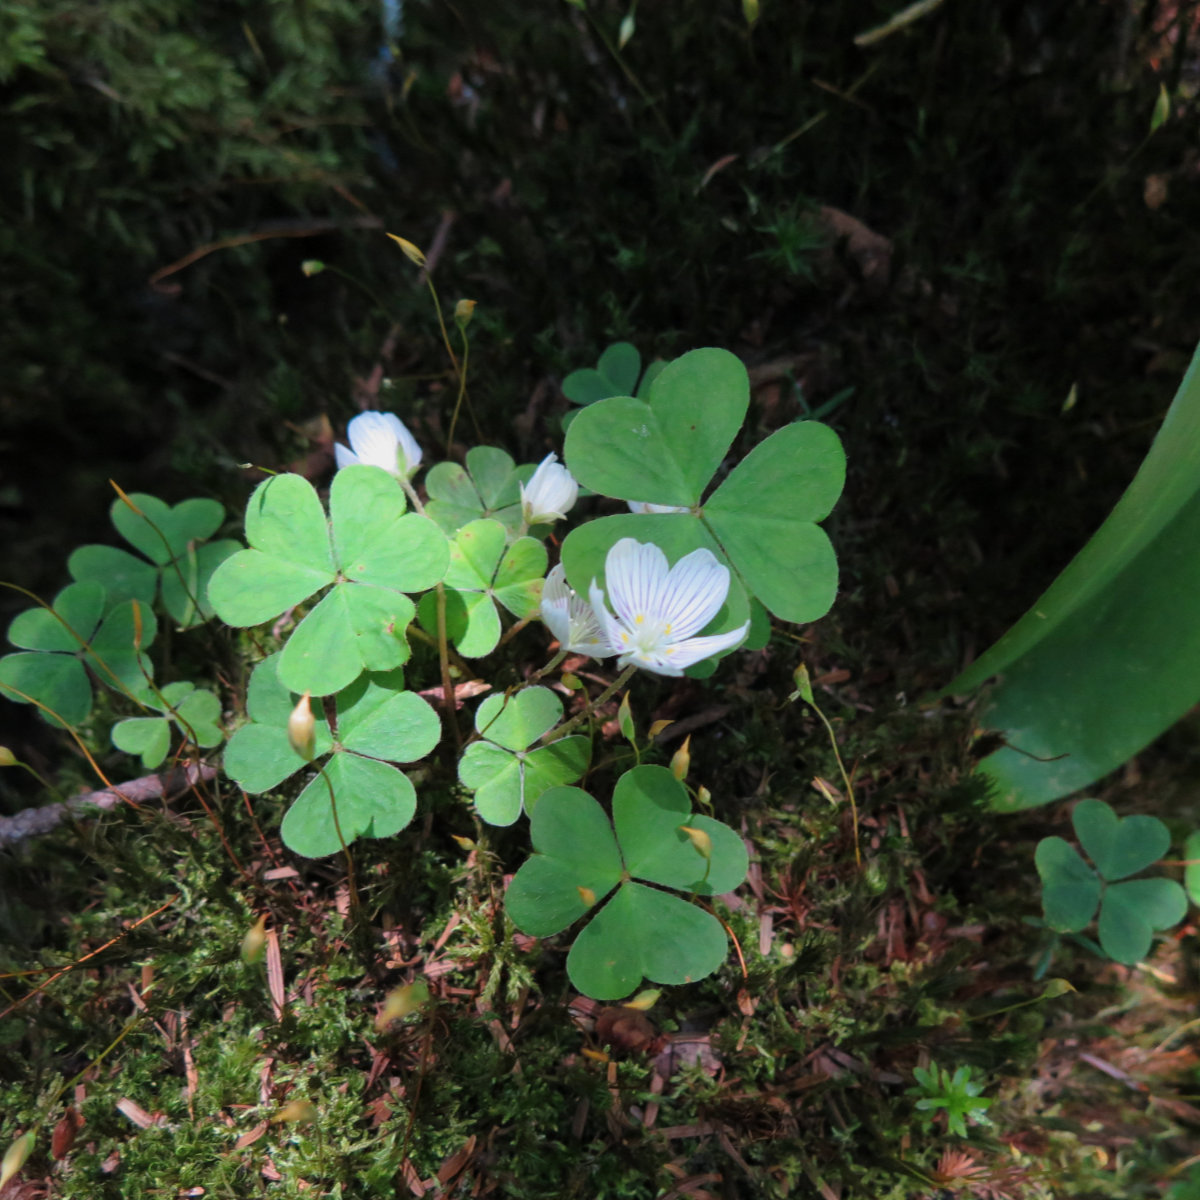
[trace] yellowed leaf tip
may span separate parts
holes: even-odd
[[[623,1004],[623,1007],[645,1012],[651,1009],[661,996],[661,989],[645,989]]]
[[[430,1002],[430,993],[428,985],[424,979],[417,979],[411,983],[395,989],[388,994],[380,1011],[375,1020],[376,1028],[382,1030],[393,1021],[404,1018],[424,1008]]]
[[[33,1131],[28,1131],[12,1141],[0,1164],[0,1190],[21,1170],[33,1149],[35,1142],[35,1136]]]
[[[426,266],[426,256],[415,244],[394,234],[388,233],[387,236],[396,242],[410,261],[421,267]]]
[[[298,1099],[290,1102],[275,1115],[273,1119],[274,1123],[289,1123],[296,1124],[313,1122],[318,1115],[315,1106],[308,1100]]]

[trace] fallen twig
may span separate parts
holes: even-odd
[[[217,773],[217,767],[206,763],[195,763],[163,773],[153,774],[124,783],[119,786],[81,794],[65,802],[27,808],[10,817],[0,817],[0,847],[14,845],[33,837],[49,832],[74,815],[87,815],[87,809],[112,810],[122,802],[134,804],[161,798],[170,799],[183,793],[200,781],[212,779]]]

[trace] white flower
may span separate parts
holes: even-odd
[[[628,507],[632,513],[641,514],[688,513],[690,509],[686,507],[667,505],[662,505],[649,502],[633,501],[627,501]]]
[[[567,468],[557,464],[557,455],[551,452],[539,465],[527,485],[520,484],[523,518],[527,525],[550,523],[565,516],[577,499],[579,486]]]
[[[593,579],[590,589],[591,605],[621,666],[633,664],[662,675],[680,676],[685,668],[738,644],[748,631],[750,622],[728,633],[700,637],[694,636],[712,620],[726,599],[730,584],[729,570],[707,549],[694,550],[669,568],[665,553],[657,546],[626,538],[617,542],[608,552],[605,569],[608,593],[616,612],[615,618],[604,604],[604,593]]]
[[[566,584],[564,568],[560,563],[550,571],[545,581],[541,604],[541,618],[564,650],[585,654],[595,658],[611,657],[615,652],[609,645],[603,629],[591,607]]]
[[[351,420],[346,428],[351,450],[339,443],[335,447],[335,456],[338,468],[358,463],[381,467],[397,478],[406,478],[415,472],[423,458],[421,448],[403,423],[394,414],[370,411],[361,414]]]

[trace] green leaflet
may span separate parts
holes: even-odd
[[[19,703],[39,702],[43,716],[51,725],[77,725],[89,716],[93,701],[91,674],[109,687],[134,696],[144,695],[153,669],[144,650],[154,641],[158,623],[147,604],[132,598],[106,610],[106,593],[99,584],[87,581],[70,584],[57,595],[51,609],[33,608],[18,615],[9,626],[8,638],[23,651],[0,658],[0,693]]]
[[[584,595],[592,577],[601,578],[606,551],[624,536],[661,544],[671,560],[704,545],[731,567],[738,584],[731,586],[730,607],[744,614],[751,595],[781,619],[806,623],[823,615],[832,603],[837,587],[837,561],[827,536],[815,523],[828,515],[843,488],[845,457],[835,432],[816,422],[800,422],[779,430],[752,451],[706,500],[703,496],[744,421],[749,392],[748,377],[740,361],[726,351],[701,348],[668,364],[655,378],[645,400],[618,396],[589,405],[572,423],[566,439],[566,464],[585,487],[620,499],[686,507],[687,513],[605,517],[572,531],[564,541],[563,558],[570,584]],[[722,613],[707,632],[723,632],[745,621]]]
[[[200,498],[188,499],[172,507],[150,495],[134,492],[127,498],[137,511],[120,498],[113,501],[109,514],[116,529],[145,559],[117,547],[94,544],[77,548],[68,559],[68,568],[74,580],[96,582],[105,588],[109,606],[134,598],[151,607],[160,589],[164,608],[182,628],[194,627],[214,615],[206,598],[207,584],[217,566],[241,547],[233,540],[207,541],[224,522],[225,510],[217,501]]]
[[[465,787],[475,792],[475,807],[483,821],[500,826],[512,825],[523,811],[531,813],[540,796],[551,787],[571,783],[582,775],[590,761],[591,740],[582,736],[570,736],[542,745],[534,744],[562,719],[562,704],[548,688],[532,687],[508,697],[498,694],[487,697],[476,711],[475,726],[482,739],[467,746],[459,763],[459,778]]]
[[[471,448],[466,455],[466,467],[452,462],[437,463],[425,476],[429,499],[425,511],[449,537],[470,522],[487,516],[500,522],[509,535],[515,534],[522,522],[520,484],[528,482],[536,467],[531,464],[516,467],[511,457],[504,450],[484,446]]]
[[[338,471],[331,486],[329,521],[312,486],[297,475],[276,475],[256,488],[247,508],[246,535],[249,547],[220,564],[209,585],[209,599],[220,618],[233,626],[249,626],[265,622],[332,585],[290,637],[279,663],[280,678],[290,690],[321,696],[340,691],[364,672],[392,671],[407,660],[410,652],[405,633],[416,611],[407,593],[431,588],[444,576],[450,556],[444,535],[429,518],[406,512],[406,500],[399,482],[380,468],[356,464]]]
[[[1099,906],[1098,935],[1102,949],[1112,960],[1134,966],[1149,953],[1155,932],[1175,925],[1187,912],[1187,897],[1181,884],[1163,877],[1136,879],[1126,878],[1156,863],[1169,849],[1171,835],[1162,821],[1144,814],[1119,819],[1107,803],[1087,798],[1076,804],[1072,817],[1077,838],[1096,866],[1094,871],[1064,839],[1050,836],[1039,843],[1034,859],[1043,884],[1043,907],[1047,925],[1058,932],[1079,933],[1091,923]]]
[[[191,682],[183,681],[165,685],[161,690],[161,699],[151,692],[142,698],[147,706],[166,715],[128,718],[114,725],[110,738],[116,747],[128,753],[140,756],[146,769],[153,770],[162,764],[170,749],[172,723],[176,725],[184,738],[203,748],[219,745],[224,736],[220,723],[221,706],[217,696],[205,690],[196,690]]]
[[[548,560],[544,545],[532,537],[522,537],[507,546],[508,531],[495,519],[470,521],[456,532],[450,546],[450,563],[444,579],[447,635],[465,657],[479,657],[492,652],[500,638],[501,628],[497,602],[521,620],[537,613]],[[423,597],[417,612],[423,629],[436,637],[438,596],[432,592]]]
[[[391,763],[414,762],[429,753],[440,739],[440,721],[423,698],[404,689],[401,671],[365,674],[336,696],[336,727],[331,731],[320,705],[313,705],[316,722],[314,768],[324,764],[286,813],[280,830],[286,844],[296,852],[314,858],[334,854],[359,836],[389,837],[409,823],[415,811],[415,793],[409,780]],[[249,722],[234,732],[224,753],[225,772],[248,792],[261,794],[310,764],[293,750],[287,737],[287,721],[298,699],[280,679],[281,653],[261,661],[252,676],[247,699]],[[332,784],[337,806],[336,825],[328,785]]]
[[[569,786],[545,791],[531,817],[531,836],[536,853],[520,868],[506,894],[506,909],[517,927],[539,938],[557,933],[602,904],[574,942],[566,964],[571,980],[582,992],[596,999],[616,999],[632,992],[644,977],[660,983],[680,984],[705,977],[720,967],[727,950],[726,933],[713,915],[660,887],[705,895],[724,893],[741,884],[749,864],[743,842],[733,830],[712,819],[692,813],[687,791],[664,766],[639,766],[621,775],[614,793],[612,823],[589,793]],[[681,826],[702,830],[711,841],[711,861],[704,859]]]

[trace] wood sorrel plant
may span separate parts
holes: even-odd
[[[746,368],[728,351],[701,348],[655,370],[641,397],[612,396],[589,403],[569,425],[563,467],[552,453],[538,466],[517,467],[502,450],[476,446],[458,463],[433,465],[423,500],[415,482],[423,454],[407,429],[391,414],[366,413],[352,420],[325,510],[313,485],[293,474],[269,478],[251,496],[245,521],[248,546],[221,563],[207,592],[219,618],[240,628],[275,621],[291,608],[305,609],[282,649],[256,667],[249,694],[249,723],[234,733],[224,760],[228,774],[251,793],[271,789],[314,757],[326,764],[288,811],[280,832],[291,849],[311,857],[334,854],[358,837],[393,835],[411,820],[418,804],[414,788],[398,766],[430,754],[455,723],[453,703],[444,704],[445,731],[419,690],[438,683],[406,674],[413,621],[438,648],[444,684],[448,659],[484,660],[500,643],[506,613],[520,621],[541,617],[560,652],[521,687],[486,697],[474,712],[474,732],[459,753],[458,778],[484,822],[510,826],[527,814],[535,853],[517,874],[506,899],[509,916],[525,933],[547,937],[589,917],[567,958],[568,973],[578,989],[598,999],[622,998],[643,980],[677,984],[711,974],[726,956],[726,930],[697,900],[730,891],[743,880],[748,863],[743,840],[720,821],[693,813],[688,789],[666,767],[637,765],[616,778],[610,816],[593,796],[575,786],[591,759],[590,712],[642,670],[666,676],[711,674],[717,659],[741,645],[765,645],[769,613],[786,621],[811,621],[827,612],[836,588],[836,556],[817,522],[828,514],[841,491],[845,460],[836,434],[815,422],[796,423],[768,437],[710,491],[710,484],[744,421],[750,393]],[[618,661],[615,684],[571,720],[556,693],[540,683],[569,652]],[[628,504],[631,512],[588,521],[565,535],[561,563],[551,570],[543,535],[575,507],[579,486]],[[288,717],[303,693],[330,698],[303,756],[287,740]],[[629,361],[621,378],[636,381],[639,367]]]
[[[152,768],[165,760],[178,729],[187,745],[211,747],[221,740],[218,699],[183,682],[156,687],[145,651],[155,637],[154,601],[184,630],[214,617],[238,629],[268,624],[283,645],[254,666],[247,692],[247,721],[232,733],[223,758],[226,774],[249,793],[263,793],[303,770],[314,771],[282,820],[281,838],[308,858],[344,854],[354,893],[351,842],[399,834],[421,802],[405,769],[442,747],[481,821],[507,827],[528,816],[534,854],[516,874],[505,907],[518,929],[546,937],[584,921],[566,964],[574,985],[597,999],[620,999],[642,982],[681,983],[711,974],[726,956],[726,932],[710,903],[742,882],[748,865],[743,839],[711,816],[696,814],[681,770],[643,764],[577,788],[593,758],[592,714],[642,671],[665,676],[708,676],[733,649],[766,645],[770,618],[808,622],[826,613],[836,590],[836,559],[820,522],[841,494],[845,460],[836,434],[812,421],[778,430],[711,486],[747,414],[750,381],[741,362],[723,349],[701,349],[643,371],[635,350],[605,355],[566,437],[564,456],[518,467],[503,450],[478,445],[459,463],[435,463],[422,481],[423,449],[394,414],[366,412],[352,420],[326,500],[298,474],[272,475],[249,497],[245,542],[210,541],[224,514],[210,501],[190,501],[172,510],[150,496],[120,496],[113,521],[143,558],[105,547],[85,547],[69,563],[76,580],[53,603],[16,618],[9,635],[22,652],[0,659],[0,691],[72,726],[88,716],[93,677],[119,689],[147,713],[117,725],[113,741]],[[453,680],[487,682],[486,662],[521,624],[540,620],[558,652],[517,687],[485,696],[460,729]],[[568,653],[616,661],[612,684],[572,716],[549,684]],[[629,511],[584,522],[565,535],[560,562],[552,565],[545,535],[575,512],[580,488],[627,504]],[[437,662],[413,658],[410,637],[436,646]],[[626,694],[621,727],[637,748]],[[605,396],[620,381],[639,394]],[[424,695],[441,696],[442,717]]]

